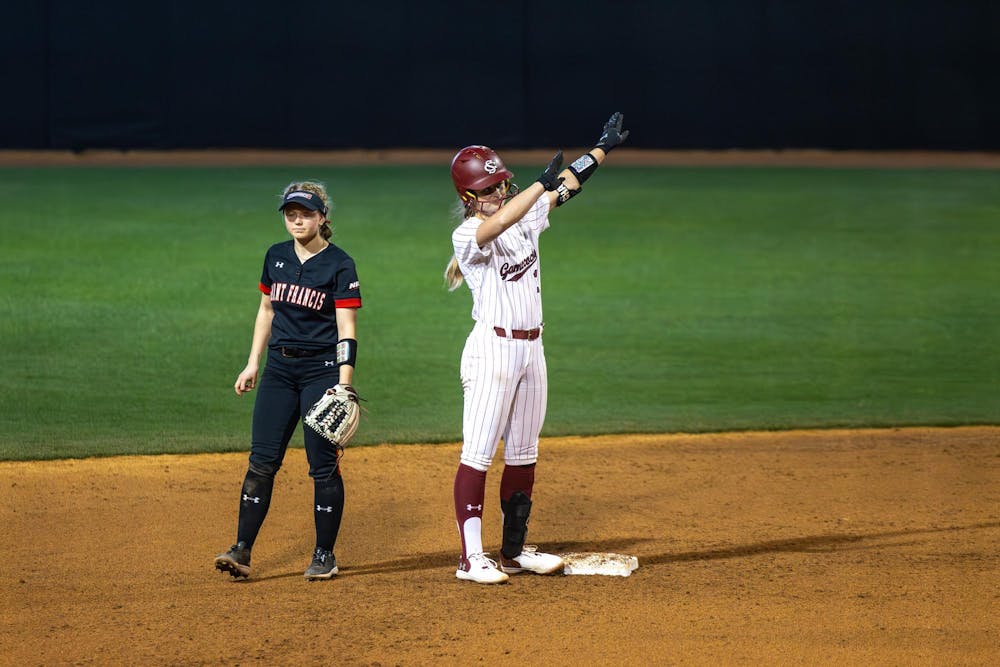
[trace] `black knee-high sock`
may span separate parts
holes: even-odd
[[[237,541],[241,541],[252,547],[267,514],[269,507],[273,486],[273,478],[248,470],[242,488],[238,524]]]
[[[326,549],[333,550],[339,532],[344,504],[344,489],[343,480],[338,471],[332,478],[325,480],[316,480],[314,488],[314,511],[316,534],[316,546]]]

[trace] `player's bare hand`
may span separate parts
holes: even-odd
[[[604,125],[601,136],[596,145],[597,148],[601,148],[605,153],[609,153],[612,149],[621,144],[626,140],[629,134],[629,130],[623,130],[623,114],[615,111]]]
[[[249,366],[240,373],[234,385],[235,393],[239,396],[254,389],[257,383],[257,369]]]
[[[546,191],[555,191],[564,179],[558,177],[563,163],[563,153],[560,149],[552,159],[544,171],[539,177],[537,181],[542,184]]]

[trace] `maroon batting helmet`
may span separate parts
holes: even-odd
[[[461,200],[467,204],[473,203],[475,196],[469,191],[479,191],[512,178],[514,174],[506,168],[498,154],[490,148],[482,145],[472,145],[462,149],[454,156],[451,166],[451,174],[457,192]]]

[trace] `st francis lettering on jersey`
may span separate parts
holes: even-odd
[[[307,307],[316,310],[321,310],[325,301],[325,294],[307,287],[276,282],[271,287],[270,297],[272,302],[287,302]]]

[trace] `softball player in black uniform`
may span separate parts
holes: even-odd
[[[252,423],[252,441],[248,467],[241,493],[236,545],[215,558],[215,567],[235,577],[249,577],[251,550],[268,511],[274,478],[282,463],[290,437],[306,412],[328,388],[338,384],[350,391],[357,351],[355,334],[356,312],[362,303],[354,261],[343,250],[327,240],[333,235],[327,217],[330,205],[324,185],[312,181],[292,183],[284,189],[280,209],[291,240],[273,245],[266,253],[259,289],[263,293],[256,318],[248,363],[235,382],[237,396],[258,388]],[[303,427],[305,449],[314,486],[315,548],[311,564],[305,572],[306,579],[328,579],[339,572],[333,551],[340,526],[344,501],[344,489],[336,450],[314,430]],[[258,371],[265,348],[268,359],[258,386]]]

